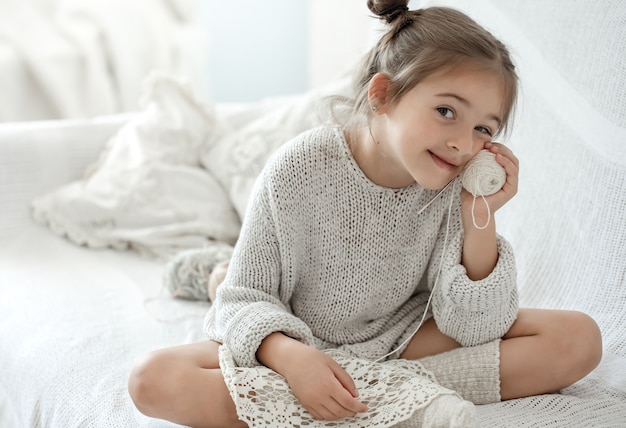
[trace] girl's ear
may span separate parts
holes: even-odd
[[[381,114],[386,112],[387,106],[387,93],[390,83],[389,78],[384,74],[380,73],[376,73],[370,80],[368,88],[368,97],[371,110],[376,114]]]

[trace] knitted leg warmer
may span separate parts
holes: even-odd
[[[217,243],[200,249],[188,250],[180,253],[166,265],[163,278],[164,284],[173,297],[194,300],[209,300],[215,296],[215,290],[225,275],[225,262],[229,261],[233,251],[233,247],[227,244]],[[219,267],[215,275],[211,275],[216,268]],[[212,289],[212,297],[209,293],[209,285]]]
[[[501,401],[499,372],[500,360],[500,339],[485,344],[473,347],[462,347],[440,354],[423,358],[419,360],[424,366],[434,374],[439,384],[460,394],[463,398],[476,404],[487,404]]]

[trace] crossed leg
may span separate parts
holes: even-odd
[[[210,340],[153,351],[136,364],[131,372],[128,385],[129,393],[137,408],[146,415],[193,427],[246,427],[246,424],[238,420],[234,404],[226,387],[219,365],[218,353],[219,343]]]
[[[499,368],[500,398],[504,400],[554,392],[572,384],[585,376],[599,364],[602,354],[602,342],[599,328],[592,318],[580,312],[574,311],[532,309],[520,309],[517,319],[500,343],[500,361]],[[460,346],[457,342],[441,333],[436,326],[434,319],[429,319],[415,335],[400,358],[418,359],[454,350]]]
[[[597,366],[601,358],[602,348],[600,333],[596,323],[588,316],[579,312],[532,309],[521,309],[516,321],[500,343],[499,380],[500,396],[503,400],[558,391],[582,378]],[[129,376],[129,392],[137,408],[144,414],[195,427],[246,427],[245,423],[237,419],[236,411],[219,368],[218,353],[219,344],[211,340],[154,351],[136,365]],[[426,360],[431,356],[453,355],[456,351],[460,354],[472,348],[460,348],[459,344],[439,331],[432,318],[415,335],[400,358]],[[454,357],[446,360],[454,365]]]

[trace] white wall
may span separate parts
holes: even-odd
[[[364,0],[241,0],[235,4],[215,0],[198,0],[201,24],[207,28],[210,49],[209,72],[209,85],[212,99],[216,101],[233,101],[238,102],[253,101],[266,97],[299,93],[328,82],[348,68],[352,68],[372,41],[371,29],[374,22]]]
[[[318,86],[328,82],[347,69],[351,70],[372,43],[376,21],[367,7],[365,0],[311,0],[310,5],[310,29],[308,51],[308,56],[310,75],[309,87]]]
[[[329,82],[343,72],[352,70],[367,50],[377,41],[381,34],[388,27],[369,11],[366,0],[311,0],[309,15],[310,23],[309,46],[309,86],[314,87]],[[417,9],[425,6],[425,0],[409,0],[409,9]]]
[[[243,102],[257,100],[267,96],[291,94],[305,91],[308,86],[309,76],[307,46],[309,21],[308,16],[308,6],[311,0],[240,0],[235,3],[216,0],[198,0],[201,24],[207,28],[209,40],[209,85],[212,99],[216,101]]]

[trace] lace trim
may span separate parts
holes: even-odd
[[[239,418],[253,427],[260,426],[283,427],[335,427],[358,428],[362,427],[421,426],[423,421],[423,412],[418,412],[438,397],[447,396],[455,403],[463,403],[463,410],[473,410],[473,405],[463,400],[454,392],[437,384],[434,376],[418,361],[394,360],[378,363],[356,358],[337,350],[325,351],[352,376],[360,395],[359,399],[368,406],[368,412],[338,421],[323,421],[314,419],[300,404],[292,393],[285,379],[280,375],[264,366],[249,368],[236,367],[233,357],[226,346],[221,346],[219,352],[220,365],[225,381],[236,407]],[[450,420],[455,419],[454,406],[451,406]]]

